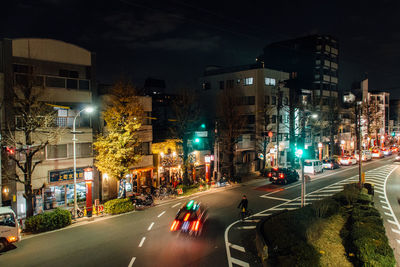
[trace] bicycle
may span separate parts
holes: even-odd
[[[251,209],[247,209],[243,208],[242,209],[239,213],[238,215],[239,219],[239,220],[243,221],[247,218],[250,217],[253,213]]]

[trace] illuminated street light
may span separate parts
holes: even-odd
[[[76,119],[80,114],[82,112],[91,113],[94,111],[94,107],[88,106],[90,107],[87,107],[78,112],[74,118],[73,123],[73,131],[72,129],[73,136],[73,140],[72,138],[73,144],[73,167],[74,187],[74,217],[76,220],[77,216],[77,201],[76,182],[76,140],[77,142],[76,135]]]

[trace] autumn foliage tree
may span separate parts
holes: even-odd
[[[95,166],[103,173],[107,173],[108,176],[120,180],[128,174],[131,167],[140,161],[141,155],[137,148],[139,147],[140,143],[138,132],[141,126],[144,112],[138,96],[135,89],[130,83],[122,82],[118,82],[113,87],[110,95],[105,96],[105,108],[101,115],[107,125],[103,134],[97,137],[97,141],[93,144],[96,152],[96,159]]]

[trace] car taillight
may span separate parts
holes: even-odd
[[[184,221],[187,221],[189,219],[190,215],[190,213],[187,213],[184,218]]]
[[[17,237],[13,236],[8,236],[7,239],[8,242],[11,243],[17,241]]]
[[[272,172],[268,173],[268,177],[272,177],[272,173],[270,173]]]
[[[283,179],[284,178],[284,174],[282,173],[280,173],[279,176],[280,179]]]
[[[192,230],[194,231],[198,231],[200,223],[200,221],[198,220],[194,222],[193,222],[192,226]]]
[[[179,224],[179,221],[178,220],[174,220],[173,224],[172,224],[170,229],[171,231],[175,231],[177,228]]]

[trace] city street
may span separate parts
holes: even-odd
[[[255,256],[255,250],[253,241],[255,224],[262,218],[281,209],[297,208],[299,204],[300,182],[289,184],[285,186],[273,185],[264,178],[251,180],[241,185],[216,192],[202,194],[195,197],[196,201],[200,201],[209,207],[209,219],[204,227],[203,234],[199,239],[171,233],[169,229],[177,211],[189,198],[173,200],[148,209],[118,216],[111,217],[88,224],[30,237],[16,244],[16,248],[0,254],[0,266],[228,266],[256,266],[260,264]],[[311,181],[307,185],[307,202],[335,193],[342,185],[342,180],[357,180],[358,165],[331,171],[326,171],[322,174],[311,177]],[[383,159],[364,163],[367,181],[372,175],[381,173],[389,176],[388,183],[395,183],[387,192],[387,196],[397,217],[400,212],[398,206],[396,193],[400,187],[398,176],[400,169],[393,163],[393,156]],[[246,194],[249,200],[249,207],[256,215],[248,221],[238,223],[238,212],[237,206],[243,194]],[[376,180],[377,184],[383,186],[386,182]],[[379,199],[379,194],[374,197]]]

